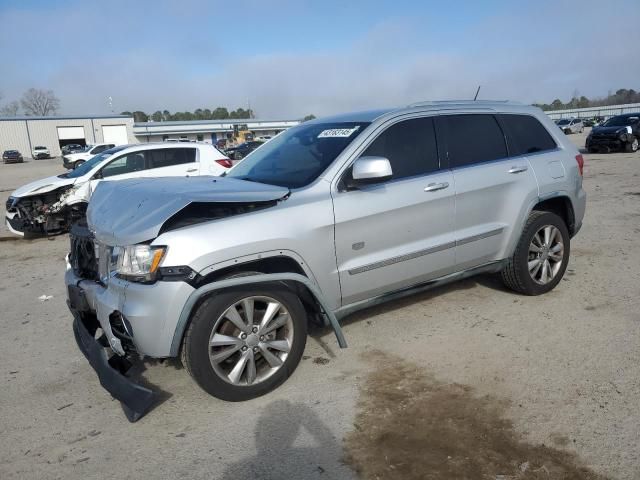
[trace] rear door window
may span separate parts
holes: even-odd
[[[504,135],[495,117],[489,114],[463,114],[459,115],[446,115],[437,118],[438,129],[442,132],[451,168],[461,167],[477,163],[502,159],[508,157]]]
[[[138,152],[125,155],[114,160],[104,167],[102,168],[101,173],[103,178],[119,175],[128,174],[146,169],[144,152]]]
[[[437,150],[433,119],[429,117],[406,120],[396,123],[380,134],[369,146],[361,156],[380,156],[385,157],[390,160],[394,179],[426,174],[436,171],[440,168]]]
[[[149,150],[145,152],[149,162],[149,168],[160,168],[196,162],[196,148],[167,148],[165,149]]]
[[[504,128],[508,143],[510,156],[517,156],[557,149],[557,144],[543,125],[534,117],[529,115],[507,114],[501,114],[499,117]]]

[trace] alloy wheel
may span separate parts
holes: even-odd
[[[251,386],[262,382],[277,372],[284,365],[292,346],[294,329],[291,317],[284,305],[275,299],[264,296],[249,296],[238,301],[225,310],[215,323],[209,341],[209,358],[214,371],[223,380],[235,386]]]
[[[559,229],[552,225],[547,225],[542,227],[534,234],[529,246],[528,265],[529,274],[534,281],[541,285],[545,285],[552,281],[558,273],[562,265],[564,257],[564,247],[562,235]]]

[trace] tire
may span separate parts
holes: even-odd
[[[73,165],[73,169],[76,169],[77,168],[84,163],[86,163],[82,160],[78,160],[80,161],[76,161]]]
[[[564,131],[565,135],[570,135],[572,133],[570,129],[565,129]]]
[[[593,148],[588,148],[588,153],[594,154],[592,153],[597,153],[597,149]]]
[[[181,358],[186,369],[202,389],[213,396],[226,401],[244,401],[261,396],[277,388],[293,373],[300,361],[305,347],[307,334],[307,316],[299,297],[285,287],[280,285],[250,285],[237,287],[210,295],[197,307],[183,340]],[[236,323],[231,322],[225,314],[237,305],[242,305],[247,298],[253,298],[254,324],[264,315],[262,305],[277,303],[288,313],[288,317],[279,309],[268,325],[272,325],[276,318],[287,318],[285,325],[266,335],[276,335],[264,341],[260,331],[248,329],[248,335],[238,328]],[[289,346],[288,352],[265,347],[274,341],[281,344],[284,340]],[[225,342],[219,347],[209,345],[216,335],[221,339],[233,339],[233,344]],[[276,356],[281,363],[276,367],[272,366],[273,356],[269,362],[263,354],[263,349]],[[234,384],[232,379],[235,370],[242,361],[244,355],[249,355],[250,360],[240,366],[240,371]],[[244,307],[240,307],[239,317],[246,320]],[[253,365],[253,379],[250,383],[249,364]],[[229,350],[235,350],[230,356],[225,356]],[[213,359],[216,355],[224,360]]]
[[[625,144],[625,152],[629,153],[633,153],[639,150],[639,142],[638,138],[634,138],[633,141]]]
[[[562,218],[553,213],[545,211],[533,211],[528,218],[514,253],[501,273],[504,284],[509,288],[519,293],[532,296],[544,294],[552,290],[561,281],[566,269],[570,254],[570,236],[566,225]],[[539,234],[538,241],[543,238],[546,227],[551,227],[550,232],[557,232],[549,243],[553,247],[538,247],[533,237]],[[560,255],[551,251],[557,248],[557,244],[562,244],[561,260],[553,260]],[[543,276],[548,264],[547,272],[553,276],[545,282]],[[532,252],[531,248],[540,248],[539,253]],[[529,264],[533,264],[533,274],[529,268]],[[539,260],[537,264],[532,262]]]

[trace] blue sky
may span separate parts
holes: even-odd
[[[640,30],[637,26],[638,0],[618,0],[614,3],[586,0],[560,1],[354,1],[250,0],[230,1],[182,0],[178,1],[0,0],[0,57],[3,72],[0,82],[1,104],[16,99],[29,87],[53,89],[61,100],[61,114],[108,113],[107,97],[112,96],[115,111],[142,109],[150,113],[158,109],[180,110],[251,105],[260,117],[293,117],[311,113],[318,115],[399,104],[426,99],[470,98],[481,83],[481,98],[508,98],[528,102],[570,98],[574,91],[589,96],[602,96],[618,88],[640,88]]]

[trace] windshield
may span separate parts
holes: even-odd
[[[227,173],[228,177],[292,188],[299,188],[307,185],[314,181],[361,132],[365,129],[368,123],[341,122],[337,123],[305,124],[289,129],[261,146],[250,154],[240,163]]]
[[[567,120],[566,119],[558,121],[558,125],[565,125],[570,123],[570,120]]]
[[[603,126],[607,127],[618,126],[629,126],[639,121],[639,117],[619,116],[615,116],[606,121]]]
[[[126,146],[115,147],[104,151],[96,155],[79,166],[73,170],[65,174],[59,175],[59,178],[78,178],[84,176],[92,170],[104,160],[108,158],[114,154],[128,147]]]

